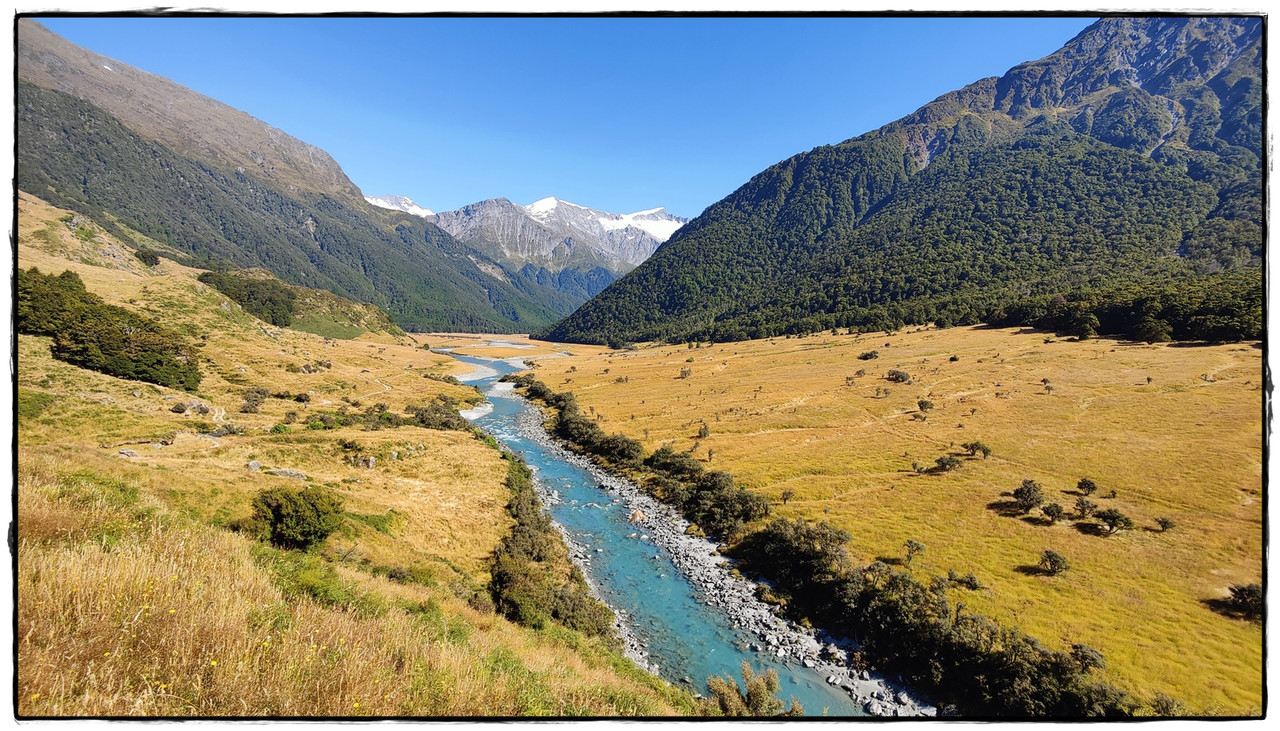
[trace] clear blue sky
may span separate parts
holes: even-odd
[[[365,194],[400,194],[438,212],[488,198],[505,197],[523,205],[549,195],[603,210],[627,212],[660,206],[692,218],[766,167],[801,151],[851,138],[908,114],[943,93],[1053,52],[1090,23],[1092,18],[418,18],[46,18],[48,28],[89,49],[175,81],[244,111],[330,153]]]

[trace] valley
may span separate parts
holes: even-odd
[[[19,667],[16,711],[24,716],[271,716],[672,715],[692,711],[692,699],[626,661],[606,642],[558,627],[535,633],[495,614],[488,588],[492,555],[510,529],[508,467],[496,449],[467,431],[404,426],[369,429],[368,410],[378,402],[393,413],[443,398],[466,405],[481,398],[471,387],[446,382],[457,361],[428,351],[413,336],[370,331],[347,341],[267,325],[194,278],[198,272],[165,259],[149,268],[104,230],[25,194],[19,202],[18,263],[48,272],[72,271],[106,301],[155,318],[201,343],[201,384],[194,393],[103,375],[51,358],[48,337],[17,336]],[[259,490],[292,488],[327,489],[341,497],[346,517],[319,551],[288,551],[255,540],[245,526]],[[246,394],[257,386],[272,394],[248,412]],[[549,561],[556,571],[569,572],[564,546]],[[335,422],[347,413],[355,415],[348,427]]]
[[[81,717],[422,718],[777,716],[803,715],[960,717],[966,720],[1265,717],[1266,468],[1271,370],[1267,361],[1263,15],[1055,17],[1072,33],[998,75],[968,78],[930,101],[892,95],[913,114],[872,123],[847,105],[902,63],[929,75],[948,62],[930,44],[990,37],[1031,18],[926,18],[915,52],[866,68],[844,58],[880,42],[870,18],[551,18],[20,17],[15,20],[14,389],[15,716],[24,719]],[[291,119],[335,147],[329,153],[210,95],[229,80],[263,119]],[[849,129],[824,140],[792,123],[825,114]],[[216,42],[225,70],[171,41]],[[757,58],[762,46],[786,50],[805,73]],[[277,22],[299,30],[240,47]],[[126,53],[138,69],[67,38]],[[184,73],[167,78],[142,69],[148,60]],[[759,88],[785,91],[762,108]]]
[[[708,470],[726,470],[749,491],[769,498],[771,518],[822,520],[851,533],[848,549],[856,563],[905,564],[904,543],[915,540],[927,547],[909,565],[916,579],[973,573],[983,587],[958,598],[968,607],[1059,648],[1082,642],[1104,653],[1107,679],[1149,701],[1158,692],[1180,700],[1191,714],[1253,714],[1260,708],[1260,626],[1212,611],[1232,586],[1262,579],[1262,364],[1257,344],[1182,347],[1097,339],[1078,342],[1028,330],[962,327],[769,339],[712,345],[703,343],[541,359],[532,374],[557,392],[573,392],[579,405],[606,433],[620,432],[641,442],[648,454],[665,445],[693,455]],[[1133,520],[1134,528],[1105,536],[1097,521],[1075,515],[1081,478],[1094,480],[1097,509],[1114,508]],[[1028,478],[1043,486],[1044,503],[1060,503],[1067,516],[1051,524],[1039,508],[1020,513],[1009,496]],[[1045,548],[1068,557],[1071,569],[1053,577],[1036,570]],[[973,441],[989,446],[991,456],[970,455],[963,445]],[[940,472],[935,461],[949,455],[960,460],[957,469]],[[885,375],[898,369],[910,375],[910,383],[891,383]],[[1162,531],[1157,518],[1173,520],[1173,527]]]

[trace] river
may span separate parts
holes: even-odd
[[[647,521],[629,522],[636,505],[634,491],[605,489],[619,484],[551,443],[541,431],[541,411],[498,380],[504,374],[524,370],[505,361],[454,355],[477,369],[460,379],[481,389],[489,403],[463,414],[529,464],[544,501],[544,507],[569,541],[571,552],[599,597],[617,613],[632,656],[671,683],[686,683],[695,691],[709,696],[705,681],[712,675],[731,675],[741,685],[740,664],[747,659],[758,673],[770,668],[777,671],[782,682],[778,697],[799,700],[807,715],[867,716],[847,691],[828,683],[830,669],[805,667],[801,658],[789,654],[785,660],[775,656],[787,646],[784,638],[776,648],[769,643],[787,632],[780,621],[768,615],[762,621],[783,631],[766,634],[759,622],[748,633],[738,601],[726,602],[726,595],[707,589],[706,577],[709,572],[746,595],[738,598],[755,603],[745,582],[731,578],[714,566],[714,547],[704,540],[705,560],[691,559],[685,550],[675,557],[663,544],[670,544],[670,527],[657,525],[666,508],[653,505]],[[735,604],[735,615],[722,605]]]

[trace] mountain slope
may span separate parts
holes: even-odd
[[[504,198],[483,201],[452,211],[436,214],[431,220],[450,234],[499,262],[515,275],[579,298],[579,303],[597,294],[617,278],[645,260],[686,221],[659,208],[628,214],[602,212],[553,198],[542,199],[526,206],[517,205]]]
[[[505,276],[498,265],[421,218],[370,206],[328,155],[247,116],[161,78],[137,71],[66,42],[28,18],[18,23],[18,187],[53,203],[91,216],[118,237],[128,238],[119,222],[197,260],[227,262],[240,268],[262,266],[289,283],[326,289],[344,297],[381,306],[405,329],[517,332],[547,324],[576,305],[551,288]]]
[[[681,229],[651,259],[540,336],[558,340],[597,342],[693,338],[738,339],[840,326],[892,327],[905,322],[976,322],[991,307],[1014,296],[1108,280],[1189,275],[1257,263],[1261,250],[1259,18],[1109,18],[1092,25],[1055,54],[942,96],[908,117],[838,145],[816,148],[767,169]]]

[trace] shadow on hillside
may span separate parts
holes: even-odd
[[[1024,511],[1019,507],[1017,501],[1007,500],[989,502],[986,507],[999,515],[1006,517],[1016,517],[1024,515]]]
[[[893,566],[903,566],[904,563],[903,559],[896,557],[891,557],[879,556],[875,560]]]
[[[1022,518],[1022,521],[1031,525],[1045,527],[1053,525],[1055,521],[1052,521],[1046,517],[1028,515]]]
[[[1261,617],[1252,617],[1247,614],[1240,611],[1232,605],[1229,601],[1219,598],[1208,598],[1206,599],[1201,599],[1200,603],[1216,613],[1234,619],[1250,621],[1257,623],[1261,623]]]
[[[1053,575],[1049,571],[1037,565],[1021,565],[1016,567],[1015,566],[1015,571],[1022,574],[1030,576],[1048,576]]]
[[[1110,535],[1107,527],[1098,523],[1081,521],[1075,523],[1076,530],[1083,534],[1104,537]]]

